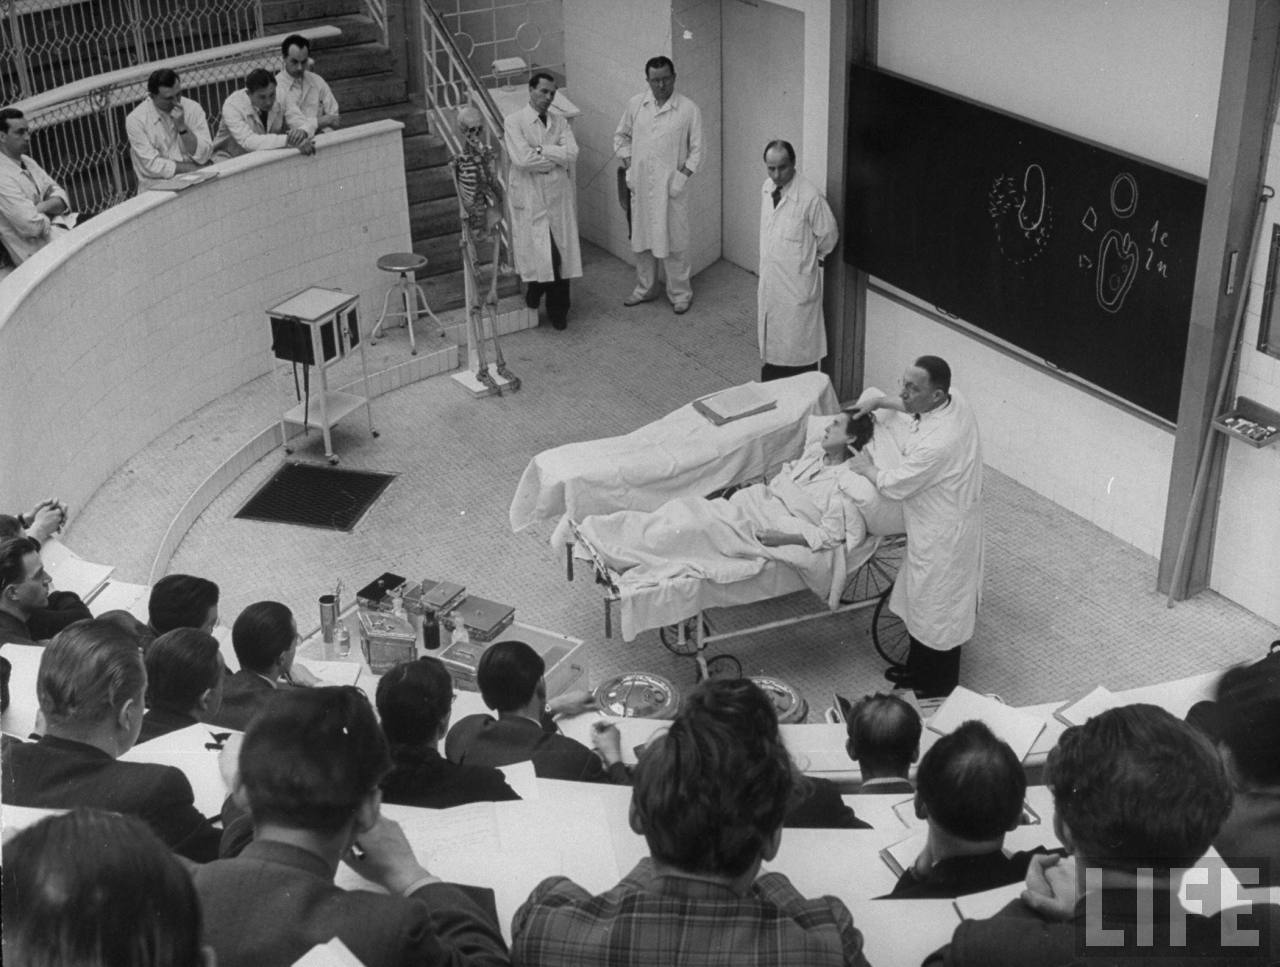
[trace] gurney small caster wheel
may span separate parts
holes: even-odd
[[[328,463],[331,465],[337,465],[339,462],[339,456],[335,455],[328,458]]]
[[[687,618],[680,624],[659,627],[659,637],[665,647],[674,654],[682,656],[694,656],[698,650],[696,640],[696,624],[697,618]],[[703,627],[703,634],[707,635],[711,633],[709,625],[704,620]]]
[[[295,450],[291,447],[285,447],[285,453],[288,455],[292,455],[294,451]]]
[[[371,435],[375,438],[379,438],[380,436],[380,431],[375,430],[371,430]]]
[[[742,678],[742,666],[739,660],[731,655],[725,654],[716,656],[707,661],[707,678],[714,680],[735,680]]]

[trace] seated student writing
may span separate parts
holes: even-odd
[[[148,710],[144,716],[138,742],[141,743],[210,719],[217,714],[221,706],[225,669],[218,642],[212,635],[192,628],[177,628],[154,639],[146,652]]]
[[[363,967],[402,965],[504,965],[509,962],[499,929],[467,894],[430,874],[416,859],[400,826],[380,814],[379,783],[390,767],[387,745],[366,697],[353,686],[285,690],[255,717],[238,748],[238,759],[228,770],[232,786],[253,817],[254,839],[238,857],[217,860],[194,869],[193,878],[205,913],[205,939],[215,951],[219,967],[289,967],[313,947],[337,936]],[[340,861],[387,890],[387,894],[342,889],[333,882]]]
[[[4,744],[3,801],[10,805],[49,808],[93,807],[134,815],[146,821],[171,848],[190,859],[203,862],[216,856],[220,833],[195,808],[192,788],[186,776],[175,767],[117,760],[136,743],[144,713],[146,671],[138,644],[117,625],[99,620],[80,621],[59,633],[42,654],[37,680],[37,694],[48,731],[36,742],[13,742]]]
[[[513,919],[513,960],[523,965],[624,967],[665,964],[840,965],[866,967],[861,936],[843,902],[832,897],[805,899],[782,873],[760,874],[761,864],[776,857],[796,772],[775,730],[761,729],[744,734],[737,727],[745,718],[772,719],[771,700],[755,685],[720,694],[730,682],[709,680],[698,687],[707,697],[680,712],[667,731],[646,745],[637,767],[630,815],[632,828],[644,836],[651,852],[615,888],[595,897],[565,877],[552,877],[539,884]],[[732,707],[747,702],[755,710]]]
[[[48,817],[15,835],[3,847],[3,935],[5,959],[16,967],[43,965],[83,967],[215,967],[210,949],[202,946],[201,908],[190,877],[181,863],[145,824],[136,818],[98,810],[78,808],[64,814]]]
[[[494,767],[531,760],[537,775],[543,778],[629,784],[630,775],[622,760],[619,732],[615,726],[596,723],[592,736],[595,751],[558,732],[554,719],[556,715],[581,713],[596,707],[589,691],[573,691],[547,700],[544,659],[530,646],[521,641],[500,641],[486,649],[476,667],[477,686],[486,705],[497,713],[497,718],[482,713],[464,717],[451,728],[445,740],[446,757],[454,763]]]
[[[381,678],[376,689],[376,705],[383,731],[390,745],[393,767],[382,782],[383,799],[388,803],[435,808],[447,808],[472,802],[513,800],[520,798],[507,784],[501,772],[494,767],[450,762],[440,754],[437,747],[448,731],[454,695],[454,685],[448,670],[438,658],[424,657],[397,665]]]
[[[953,898],[1021,881],[1025,877],[1033,852],[1019,852],[1007,857],[1003,851],[1004,835],[1018,826],[1027,785],[1022,765],[1008,744],[997,738],[983,722],[969,720],[934,744],[922,759],[918,772],[915,805],[916,816],[928,822],[927,842],[911,868],[904,872],[888,897],[896,899]]]

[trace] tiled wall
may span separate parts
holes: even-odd
[[[1259,450],[1237,440],[1225,440],[1227,451],[1210,586],[1269,620],[1280,622],[1280,444]],[[1280,411],[1280,360],[1256,350],[1272,230],[1280,219],[1274,200],[1267,209],[1252,270],[1251,287],[1244,321],[1236,393]],[[1265,183],[1274,185],[1280,177],[1280,128],[1273,130]],[[1280,335],[1273,324],[1271,342],[1280,341]]]
[[[410,248],[400,128],[397,122],[379,122],[319,137],[317,155],[306,159],[290,149],[252,154],[220,164],[221,177],[180,194],[150,193],[110,209],[35,256],[0,283],[0,480],[0,507],[16,507],[52,493],[78,507],[129,457],[178,420],[271,369],[270,338],[264,309],[302,289],[316,284],[361,294],[362,319],[376,318],[388,278],[373,265],[378,255]]]
[[[573,123],[580,150],[577,172],[580,232],[582,236],[627,261],[632,261],[625,214],[618,201],[612,136],[629,98],[646,90],[643,65],[650,57],[665,53],[676,62],[678,91],[691,97],[702,111],[704,134],[704,162],[689,188],[694,273],[720,258],[720,123],[719,2],[657,0],[564,0],[567,94],[583,112]],[[683,30],[688,29],[693,38],[684,40]]]

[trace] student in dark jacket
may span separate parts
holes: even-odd
[[[220,833],[195,809],[192,788],[184,773],[171,766],[117,760],[135,744],[141,725],[146,678],[142,655],[135,641],[114,623],[92,620],[78,623],[62,631],[44,651],[38,672],[37,693],[48,731],[38,742],[5,744],[3,770],[3,801],[10,805],[49,808],[91,807],[135,815],[147,822],[172,849],[198,863],[216,857]]]
[[[240,669],[226,678],[220,710],[208,719],[211,725],[242,731],[246,729],[250,720],[272,700],[279,690],[292,687],[291,673],[299,639],[296,622],[290,609],[280,602],[263,601],[249,605],[238,616],[232,628],[232,643]]]
[[[382,727],[391,747],[392,769],[382,782],[383,798],[388,803],[435,808],[447,808],[472,802],[513,800],[519,798],[495,767],[453,763],[439,753],[438,745],[448,731],[454,695],[452,678],[440,659],[424,657],[398,665],[382,677],[377,686],[376,703]]]
[[[387,747],[367,698],[354,686],[285,690],[254,719],[241,744],[231,784],[252,814],[255,837],[239,856],[203,864],[192,873],[204,912],[204,938],[214,949],[219,967],[289,967],[316,945],[337,937],[364,967],[460,965],[506,965],[509,961],[499,928],[465,891],[438,879],[419,863],[398,824],[380,815],[379,783],[391,765]],[[388,892],[341,889],[333,881],[340,861]]]
[[[928,823],[927,843],[911,868],[905,871],[888,897],[898,899],[953,898],[1021,881],[1025,877],[1032,853],[1023,851],[1007,857],[1003,850],[1004,836],[1018,826],[1027,785],[1022,765],[1008,744],[997,738],[985,724],[972,719],[940,739],[925,754],[917,774],[916,815]]]
[[[595,707],[589,692],[575,690],[547,701],[543,659],[529,644],[518,641],[502,641],[488,647],[477,664],[477,684],[486,705],[497,713],[497,718],[484,714],[468,715],[453,725],[446,738],[446,755],[451,762],[493,767],[531,760],[537,775],[544,778],[630,784],[630,775],[622,761],[619,732],[615,726],[598,723],[593,733],[594,751],[557,731],[555,715],[580,713]]]
[[[213,718],[221,707],[225,669],[217,640],[210,634],[191,628],[178,628],[157,637],[147,650],[145,661],[148,677],[147,695],[148,709],[144,717],[138,741],[141,743]]]

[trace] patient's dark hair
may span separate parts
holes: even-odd
[[[855,450],[860,451],[870,442],[874,434],[875,420],[869,413],[858,416],[848,413],[847,418],[846,434],[851,438],[851,444]]]
[[[15,835],[3,848],[3,927],[5,956],[15,965],[41,967],[201,967],[201,908],[191,877],[156,834],[138,818],[81,808],[48,818]]]
[[[491,645],[481,657],[476,668],[477,685],[486,706],[498,712],[506,712],[521,708],[532,699],[545,671],[545,661],[529,644],[519,641],[508,640]]]
[[[780,739],[774,706],[768,696],[751,680],[706,680],[691,696],[667,732],[646,747],[636,768],[631,810],[631,827],[645,838],[654,859],[686,872],[736,877],[752,867],[782,823],[793,790],[794,776],[792,762]]]
[[[272,822],[294,828],[331,833],[341,829],[389,770],[391,762],[386,741],[366,696],[352,685],[282,690],[248,724],[240,755],[241,777],[255,823]]]

